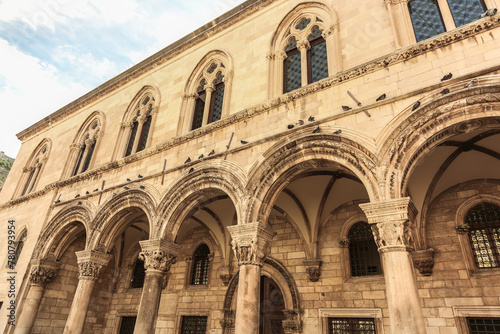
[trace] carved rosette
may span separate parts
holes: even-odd
[[[389,247],[400,246],[409,249],[413,249],[415,245],[414,230],[413,222],[416,215],[416,210],[409,197],[394,199],[386,201],[373,203],[360,204],[360,207],[365,213],[371,226],[375,241],[380,250]]]
[[[180,246],[174,243],[163,240],[147,240],[139,242],[143,251],[139,255],[139,259],[145,262],[144,263],[146,270],[150,272],[152,271],[159,272],[165,274],[170,270],[171,265],[175,263],[177,254]]]
[[[271,242],[276,233],[269,227],[264,224],[256,222],[257,223],[251,223],[240,225],[228,226],[228,229],[233,239],[231,244],[239,265],[257,265],[262,267],[266,257],[270,251]]]
[[[306,271],[308,275],[309,281],[313,282],[317,282],[319,280],[321,273],[321,267],[322,261],[318,259],[313,259],[315,260],[304,260],[303,263],[306,268]]]
[[[103,267],[104,267],[108,264],[112,257],[112,255],[103,252],[88,250],[76,252],[77,259],[78,263],[79,275],[79,279],[93,280],[97,280],[99,277]]]
[[[419,271],[423,276],[428,276],[432,275],[434,263],[434,259],[433,258],[435,251],[431,247],[431,249],[415,251],[412,254],[414,265]]]
[[[44,287],[55,275],[60,265],[61,264],[52,260],[33,260],[31,263],[31,268],[29,277],[29,281],[31,285],[40,286]]]

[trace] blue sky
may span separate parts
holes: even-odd
[[[16,156],[21,144],[14,135],[130,67],[234,7],[244,2],[243,0],[198,0],[186,1],[152,0],[0,0],[0,111],[3,119],[0,125],[0,150],[12,157]]]

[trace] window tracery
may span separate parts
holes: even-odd
[[[49,154],[49,142],[45,139],[38,147],[34,152],[30,160],[27,165],[23,170],[23,174],[20,181],[20,187],[18,191],[19,196],[23,196],[30,193],[35,189],[41,173]]]
[[[25,240],[27,237],[27,231],[25,228],[16,242],[16,246],[14,256],[9,262],[8,264],[9,264],[10,269],[12,269],[16,266],[21,253],[24,246]],[[10,254],[9,257],[10,259]]]
[[[72,176],[82,173],[89,169],[95,150],[97,142],[101,128],[101,122],[99,118],[96,118],[90,122],[89,126],[84,129],[83,135],[79,135],[81,139],[76,143],[72,146],[78,150],[76,161],[73,168],[71,175]]]
[[[500,257],[499,253],[500,249],[500,207],[490,203],[481,203],[468,210],[465,220],[466,225],[469,227],[469,239],[477,268],[481,269],[486,268],[493,268],[500,267]]]

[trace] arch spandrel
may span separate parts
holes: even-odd
[[[91,226],[96,210],[93,204],[85,200],[81,200],[76,205],[70,204],[63,208],[53,217],[42,231],[34,250],[33,255],[33,259],[39,259],[52,258],[57,260],[64,251],[64,241],[82,226],[86,236],[86,249],[88,248],[91,231]]]
[[[409,178],[417,164],[428,152],[447,139],[460,134],[482,129],[500,128],[500,76],[493,76],[453,85],[457,90],[445,95],[430,94],[435,98],[425,101],[424,97],[420,106],[414,110],[410,107],[405,110],[390,123],[382,133],[382,137],[377,141],[381,143],[381,148],[379,156],[383,172],[382,176],[385,181],[383,195],[387,198],[396,198],[403,197]]]
[[[133,208],[141,210],[146,215],[148,222],[150,234],[157,220],[157,200],[158,192],[151,185],[134,184],[127,187],[130,189],[124,189],[114,192],[110,197],[101,207],[97,213],[92,225],[92,230],[93,234],[89,243],[89,248],[95,250],[106,249],[110,247],[115,236],[115,231],[121,227],[114,223],[125,216],[127,211]]]
[[[299,175],[305,171],[320,168],[344,168],[352,172],[362,182],[371,201],[380,201],[380,193],[377,178],[378,163],[374,154],[363,146],[347,138],[338,135],[320,134],[310,134],[299,137],[284,144],[277,148],[273,148],[264,154],[266,158],[257,166],[253,167],[249,179],[247,190],[252,196],[248,205],[249,209],[245,221],[267,221],[273,204],[281,192],[294,177]]]
[[[222,193],[228,196],[234,205],[238,219],[240,221],[246,207],[244,203],[247,199],[244,185],[246,184],[246,175],[240,167],[233,163],[222,160],[215,160],[193,166],[194,170],[190,172],[187,170],[182,174],[173,182],[171,187],[163,194],[162,199],[158,207],[158,221],[153,230],[155,234],[151,237],[173,240],[175,240],[177,232],[186,216],[201,203],[211,197]]]

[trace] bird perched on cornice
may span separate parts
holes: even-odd
[[[443,77],[441,80],[441,81],[445,81],[451,79],[453,77],[452,73],[449,73],[444,76]]]
[[[308,118],[309,123],[310,122],[311,122],[315,121],[315,117],[311,116]]]
[[[211,150],[209,154],[207,155],[209,156],[213,156],[211,155],[215,154],[215,151],[213,150]]]
[[[318,127],[311,133],[319,133],[320,131],[320,127]]]
[[[447,94],[451,91],[447,88],[446,88],[442,90],[440,94],[443,95]]]
[[[188,159],[183,163],[185,164],[191,162],[191,160],[189,156]]]
[[[413,106],[412,111],[416,110],[418,107],[419,109],[420,103],[421,105],[420,101],[417,101]]]
[[[340,129],[332,133],[335,134],[337,135],[342,133],[342,130]]]
[[[248,144],[248,142],[243,140],[239,141],[241,142],[241,144],[245,145],[243,144]]]
[[[383,94],[376,99],[376,101],[381,101],[385,99],[386,98],[386,94],[385,93]]]
[[[344,111],[348,111],[352,109],[351,107],[347,106],[342,106],[342,108]]]

